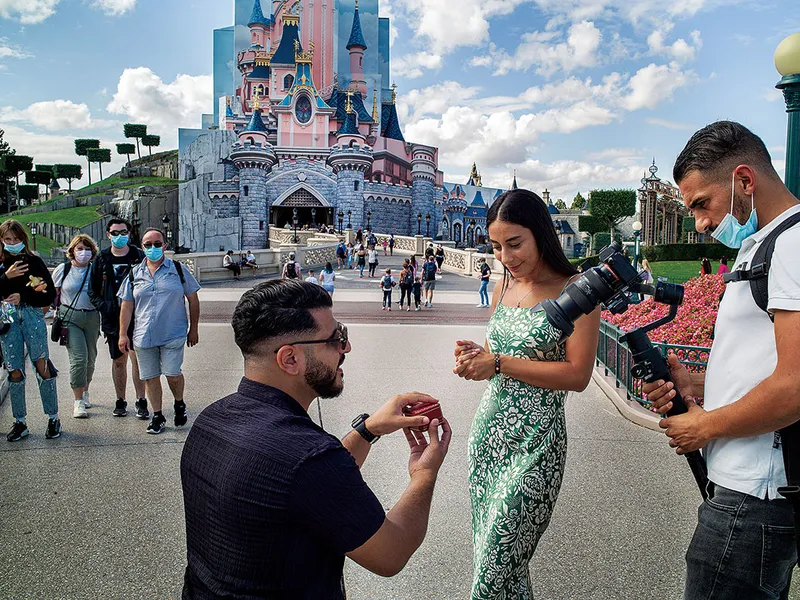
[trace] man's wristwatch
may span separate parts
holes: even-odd
[[[353,429],[361,435],[365,440],[371,444],[374,444],[381,437],[375,435],[368,430],[365,423],[367,419],[370,415],[367,412],[356,417],[351,424]]]

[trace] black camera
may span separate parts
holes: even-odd
[[[556,300],[543,300],[538,307],[545,311],[549,323],[563,333],[564,339],[574,332],[574,322],[583,315],[589,314],[602,305],[614,314],[622,314],[629,308],[634,293],[652,296],[655,301],[671,306],[669,313],[664,317],[627,333],[619,340],[630,348],[633,364],[631,370],[633,376],[649,383],[659,380],[670,381],[671,375],[668,365],[660,351],[652,345],[647,333],[673,320],[684,297],[684,288],[680,285],[659,281],[654,286],[642,283],[641,275],[627,259],[618,243],[614,242],[601,251],[599,257],[600,265],[585,270],[579,278],[569,285]],[[707,470],[705,462],[699,451],[686,454],[691,469],[702,495],[706,498]],[[686,404],[676,388],[669,415],[680,414],[687,411]]]

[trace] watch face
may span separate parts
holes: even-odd
[[[365,421],[368,415],[362,414],[363,415],[359,415],[352,421],[351,426],[354,428],[361,424],[361,423]]]
[[[303,95],[297,100],[295,112],[297,118],[300,123],[304,124],[310,121],[312,114],[312,109],[310,101],[307,96]]]

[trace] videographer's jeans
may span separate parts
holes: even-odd
[[[490,305],[488,294],[488,286],[489,280],[482,280],[480,286],[479,290],[480,300],[481,304]]]
[[[709,483],[709,498],[699,507],[698,524],[686,555],[687,576],[684,600],[725,600],[732,599],[765,600],[787,600],[793,568],[797,561],[792,508],[785,499],[764,500]]]

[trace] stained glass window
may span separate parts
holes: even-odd
[[[295,112],[297,118],[300,123],[304,124],[310,121],[312,114],[312,110],[311,103],[307,96],[303,95],[297,100]]]

